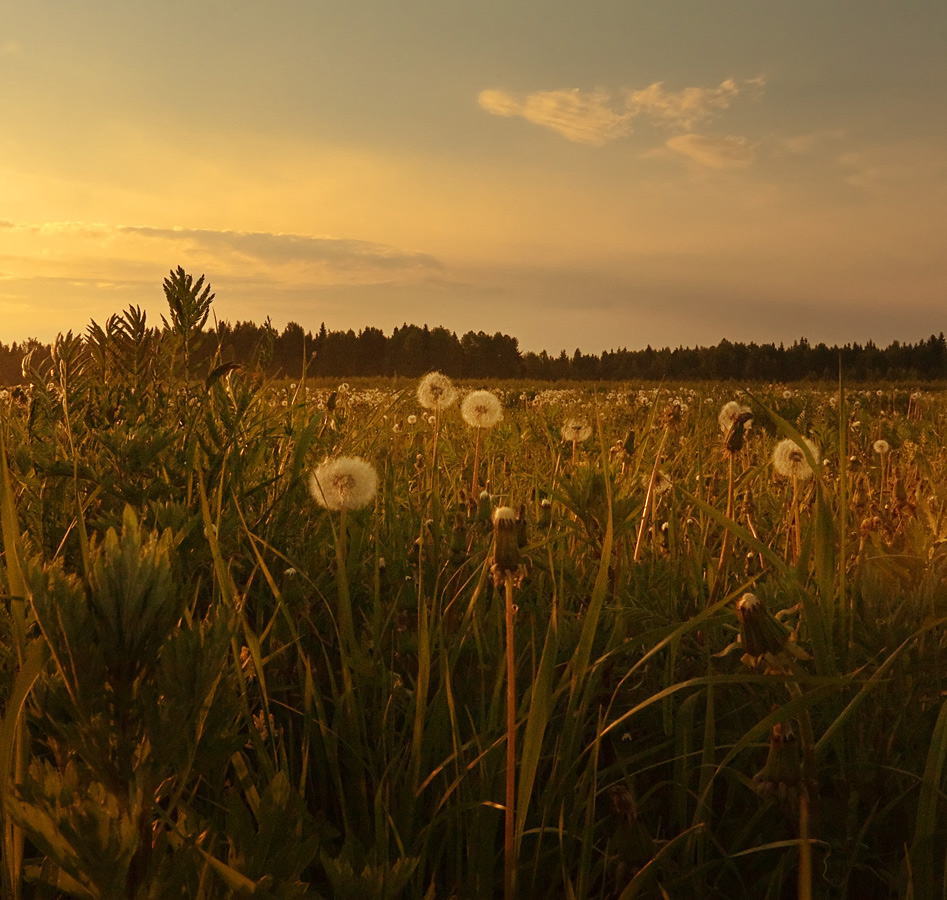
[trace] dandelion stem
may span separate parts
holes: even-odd
[[[638,561],[649,512],[653,500],[655,484],[660,466],[664,445],[670,429],[666,428],[661,439],[650,478],[642,511],[633,558],[634,563]]]
[[[712,605],[719,593],[720,589],[724,583],[725,571],[728,561],[730,546],[729,542],[730,530],[725,527],[720,555],[718,563],[718,572],[716,581],[708,599],[708,605]],[[729,521],[733,521],[734,513],[734,453],[729,453],[728,482],[726,517]]]
[[[799,480],[794,474],[792,480],[793,488],[792,505],[793,527],[793,543],[794,547],[793,562],[798,562],[801,554],[801,527],[798,490],[798,486]]]
[[[514,614],[513,589],[514,576],[512,572],[507,572],[504,577],[507,680],[507,730],[506,785],[504,851],[505,862],[504,869],[504,900],[513,900],[516,867],[515,850],[515,771],[516,758],[515,735],[516,699],[515,690],[515,663],[513,622]]]
[[[473,473],[471,487],[471,496],[476,499],[479,477],[480,450],[482,429],[477,427],[476,432],[475,453],[473,467]]]

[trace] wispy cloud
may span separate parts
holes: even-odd
[[[626,105],[635,115],[644,114],[656,122],[677,129],[690,130],[697,124],[713,117],[728,108],[738,96],[746,92],[757,95],[763,91],[764,79],[759,77],[739,82],[729,78],[716,87],[688,87],[676,92],[665,89],[663,82],[657,82],[642,90],[630,90],[626,92]]]
[[[743,167],[750,165],[755,158],[755,150],[744,138],[735,136],[717,137],[693,133],[689,133],[670,138],[665,142],[665,147],[692,160],[701,165],[713,168]]]
[[[632,113],[613,110],[609,105],[610,97],[605,91],[587,92],[573,89],[533,93],[521,98],[499,90],[485,90],[478,96],[480,107],[496,115],[508,117],[520,116],[535,124],[551,129],[569,140],[594,146],[600,146],[629,132]]]
[[[232,252],[260,262],[277,263],[304,263],[309,262],[329,264],[342,268],[407,269],[437,269],[441,266],[438,260],[427,254],[408,252],[377,243],[347,239],[278,233],[176,228],[166,229],[143,226],[121,226],[115,229],[118,233],[186,243],[211,251]]]
[[[368,283],[441,270],[441,262],[431,255],[403,250],[379,243],[340,238],[280,233],[122,225],[80,222],[56,222],[34,225],[0,222],[22,235],[21,252],[27,256],[48,253],[55,246],[63,256],[75,259],[113,254],[124,259],[161,256],[174,262],[183,257],[196,257],[202,265],[218,265],[224,270],[245,275],[294,271],[296,279],[316,276],[322,283],[336,279],[346,283],[356,280]]]
[[[623,89],[613,94],[603,89],[587,92],[576,89],[565,89],[517,95],[501,90],[484,90],[478,97],[479,106],[492,114],[507,117],[521,117],[533,123],[550,129],[570,140],[595,146],[600,146],[630,133],[633,120],[640,117],[657,125],[688,132],[697,124],[711,119],[727,109],[740,95],[760,96],[765,84],[763,77],[741,80],[728,79],[713,87],[687,87],[679,91],[668,90],[662,82],[656,82],[643,89]]]

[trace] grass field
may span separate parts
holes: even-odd
[[[413,382],[373,384],[270,383],[248,368],[189,373],[190,325],[157,338],[128,312],[100,334],[59,339],[49,368],[27,368],[22,389],[0,394],[3,609],[0,613],[0,782],[4,897],[531,898],[946,898],[947,477],[944,394],[906,389],[713,385],[705,387],[457,385],[457,401],[485,386],[501,402],[501,420],[470,426],[445,385],[433,395]]]

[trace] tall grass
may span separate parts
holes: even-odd
[[[48,368],[25,367],[24,399],[0,399],[0,506],[5,604],[0,614],[0,784],[4,897],[291,897],[486,898],[514,892],[517,897],[947,897],[944,765],[947,754],[944,625],[947,614],[947,491],[941,394],[756,386],[743,399],[755,412],[741,448],[727,450],[715,418],[731,387],[546,391],[498,383],[505,409],[484,456],[454,407],[427,421],[410,385],[283,384],[216,358],[200,383],[192,366],[207,296],[178,276],[173,329],[154,331],[135,308],[59,343]],[[318,508],[306,491],[309,470],[335,454],[363,456],[378,468],[375,505],[339,516]],[[492,507],[522,509],[526,571],[515,591],[493,577]],[[733,604],[747,591],[757,594],[785,631],[790,657],[769,659],[750,655]],[[775,478],[768,460],[778,439],[814,439],[824,460],[798,489]],[[776,725],[791,728],[804,751],[801,767],[771,785],[767,746]],[[571,418],[597,424],[589,441],[564,443],[560,427]],[[892,448],[883,461],[871,446],[882,436]],[[487,499],[469,495],[473,483],[486,484]]]

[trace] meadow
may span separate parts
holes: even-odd
[[[947,394],[882,385],[536,385],[503,383],[274,381],[218,358],[199,372],[191,359],[203,322],[186,304],[157,332],[135,308],[55,343],[49,364],[24,363],[24,384],[0,393],[3,606],[0,612],[0,781],[3,894],[6,898],[532,898],[947,898],[945,631],[947,620]],[[494,401],[460,412],[465,396],[485,389]]]

